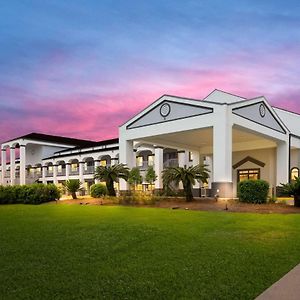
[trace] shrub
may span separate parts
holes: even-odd
[[[262,203],[266,203],[267,201],[268,194],[269,188],[269,183],[263,180],[247,180],[240,182],[238,185],[238,193],[239,201],[243,202],[260,204]]]
[[[81,183],[79,179],[69,179],[71,180],[66,180],[63,184],[67,191],[71,194],[73,199],[77,199],[76,192],[80,190],[82,190]]]
[[[93,184],[90,189],[91,196],[94,198],[99,198],[106,195],[107,193],[107,189],[105,185],[103,184]]]
[[[9,203],[11,204],[15,203],[34,204],[38,204],[56,200],[60,199],[60,192],[57,186],[53,184],[46,185],[42,184],[33,184],[29,185],[5,186],[0,186],[0,204],[5,204]]]

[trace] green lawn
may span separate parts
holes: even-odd
[[[300,215],[269,215],[190,211],[144,208],[62,205],[8,205],[0,207],[0,299],[252,299],[288,271],[300,261]]]

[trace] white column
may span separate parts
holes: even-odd
[[[132,168],[135,164],[135,162],[133,160],[134,155],[133,154],[133,141],[129,141],[122,138],[122,133],[120,136],[119,148],[120,154],[120,163],[126,164],[128,168]],[[121,179],[120,180],[120,190],[123,191],[129,190],[129,186],[127,182],[125,180]]]
[[[66,175],[66,180],[69,180],[70,172],[70,165],[71,167],[70,163],[66,163],[66,173],[65,177]]]
[[[1,177],[1,183],[3,184],[5,183],[6,167],[6,149],[1,149],[1,166],[2,170]]]
[[[209,171],[208,188],[211,189],[212,185],[213,180],[214,182],[213,169],[213,157],[209,155],[206,155],[204,160],[204,164]]]
[[[86,163],[82,161],[80,162],[79,163],[79,179],[81,183],[84,183],[84,163]]]
[[[26,146],[24,145],[20,145],[20,185],[22,185],[26,184]]]
[[[47,166],[43,165],[45,166],[42,166],[42,182],[43,184],[47,184],[46,176],[47,172]]]
[[[161,147],[155,147],[154,154],[154,168],[157,178],[155,182],[155,189],[163,189],[162,173],[163,169],[163,148]]]
[[[184,166],[188,167],[188,155],[189,157],[188,151],[184,150],[179,150],[177,151],[178,155],[178,163],[179,167],[184,167]]]
[[[96,171],[97,167],[101,166],[100,165],[100,160],[95,160],[94,163],[95,169]],[[100,181],[99,179],[95,179],[95,183],[97,184],[101,182]]]
[[[231,119],[229,120],[227,111],[227,107],[222,106],[220,111],[218,120],[215,123],[213,129],[213,157],[214,163],[213,161],[214,182],[232,182],[232,126]]]
[[[54,184],[58,184],[57,175],[58,170],[58,166],[59,165],[55,164],[53,166],[53,182]]]
[[[278,187],[282,183],[287,183],[289,180],[289,174],[290,170],[289,169],[289,147],[288,142],[278,142],[277,145],[277,157],[276,162],[277,160],[276,175],[276,184]]]
[[[193,160],[192,162],[192,166],[195,166],[200,164],[200,153],[196,151],[192,151]],[[200,188],[200,184],[197,180],[196,183],[193,187],[193,188],[198,189]]]
[[[231,198],[233,195],[232,170],[232,124],[231,111],[226,104],[214,109],[216,109],[215,113],[218,117],[214,124],[213,129],[213,169],[214,179],[212,185],[212,190],[213,195],[218,194],[220,198]]]
[[[11,147],[10,150],[10,179],[11,185],[15,185],[15,177],[16,179],[15,174],[15,147]]]

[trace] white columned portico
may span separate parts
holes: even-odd
[[[20,145],[20,185],[22,185],[26,184],[26,146],[24,145]]]
[[[163,169],[163,148],[161,147],[155,146],[154,153],[154,167],[155,173],[157,177],[155,181],[155,189],[159,190],[163,189],[162,173]]]
[[[85,162],[84,161],[80,161],[82,162],[79,162],[79,179],[81,183],[84,183],[84,166]]]
[[[101,166],[100,165],[100,160],[94,160],[94,164],[95,170],[96,172],[97,167]],[[99,179],[95,179],[95,183],[97,184],[101,182],[100,181]]]
[[[134,152],[133,145],[133,141],[131,140],[122,139],[122,135],[119,143],[120,159],[120,163],[126,164],[128,168],[132,168],[135,164],[135,162],[133,159],[135,154]],[[126,180],[120,179],[120,191],[125,191],[129,190],[129,184],[125,181]]]
[[[11,185],[15,185],[15,177],[16,179],[15,170],[15,147],[10,147],[10,181]]]
[[[53,182],[54,184],[58,184],[57,175],[58,170],[58,166],[59,165],[55,164],[53,166]]]
[[[1,177],[1,183],[3,184],[5,183],[6,167],[6,148],[2,148],[1,151],[1,169],[2,167],[1,172],[2,170]]]
[[[47,168],[49,168],[45,165],[43,165],[42,168],[42,182],[43,184],[47,184],[46,176],[47,174]]]
[[[212,183],[212,195],[218,194],[222,198],[232,198],[233,194],[232,171],[232,123],[231,112],[227,106],[228,105],[223,105],[215,108],[216,112],[215,112],[218,117],[214,122],[213,131],[213,168],[214,180]]]
[[[280,186],[281,183],[285,183],[289,182],[289,145],[287,141],[286,142],[282,141],[277,143],[276,160],[276,165],[277,163],[276,170],[276,186]]]

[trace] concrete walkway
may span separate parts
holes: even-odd
[[[293,269],[270,287],[255,299],[257,300],[299,300],[300,298],[300,264]]]

